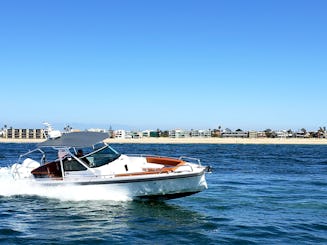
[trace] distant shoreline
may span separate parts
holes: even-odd
[[[275,144],[280,145],[278,144],[310,145],[327,145],[327,139],[309,138],[247,138],[187,138],[162,138],[151,138],[129,139],[117,139],[119,138],[111,139],[106,139],[105,142],[111,144]],[[39,143],[44,141],[44,139],[8,139],[0,138],[0,143]]]
[[[146,144],[286,144],[307,145],[327,145],[327,139],[320,139],[312,138],[308,139],[294,138],[287,139],[273,138],[143,138],[139,139],[108,139],[104,142],[111,143],[121,143],[121,144],[125,143]]]

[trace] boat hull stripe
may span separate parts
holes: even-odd
[[[42,184],[49,185],[71,185],[69,184],[78,185],[100,185],[115,184],[126,183],[145,182],[160,181],[165,180],[169,180],[186,178],[190,178],[204,175],[204,171],[200,171],[202,172],[187,174],[180,175],[166,176],[159,177],[139,178],[134,178],[117,180],[117,178],[111,178],[110,180],[92,181],[70,181],[66,179],[67,180],[61,181],[60,180],[52,181],[42,180],[40,179],[36,181]]]

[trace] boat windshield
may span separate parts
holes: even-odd
[[[101,166],[109,163],[117,159],[121,155],[109,146],[107,146],[105,147],[100,149],[88,155],[86,155],[86,157],[89,162],[89,166],[92,168]]]

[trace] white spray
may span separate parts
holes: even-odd
[[[126,193],[121,190],[112,190],[109,194],[107,189],[100,185],[68,185],[48,186],[42,185],[36,182],[29,178],[30,172],[29,165],[25,166],[22,164],[19,166],[14,164],[10,167],[4,167],[0,168],[0,196],[30,195],[43,196],[41,197],[53,198],[65,201],[73,201],[96,200],[126,201],[131,200]],[[17,178],[17,170],[18,170],[20,178]]]

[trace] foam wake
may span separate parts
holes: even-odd
[[[36,195],[42,197],[53,198],[65,201],[72,201],[95,200],[125,201],[132,200],[121,190],[117,190],[113,189],[109,192],[104,186],[98,185],[93,186],[91,185],[82,186],[78,185],[71,185],[49,186],[42,185],[36,182],[29,178],[18,178],[13,173],[13,169],[18,167],[12,166],[10,167],[4,167],[0,168],[0,196],[32,195]],[[20,169],[23,174],[24,169]]]

